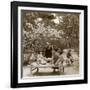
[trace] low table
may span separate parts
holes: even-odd
[[[37,64],[32,65],[34,64],[30,65],[30,69],[31,75],[33,75],[32,72],[33,70],[37,69],[37,72],[39,72],[39,68],[55,68],[59,70],[59,73],[64,72],[64,67],[61,65],[57,65],[57,66],[53,64],[49,65],[51,64],[41,65],[43,64],[39,64],[35,63]]]

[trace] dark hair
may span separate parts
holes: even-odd
[[[58,51],[58,49],[53,49],[56,51]]]
[[[63,50],[62,51],[61,49],[60,54],[63,54]]]

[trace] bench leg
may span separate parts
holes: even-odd
[[[30,64],[30,74],[32,77],[32,66]]]
[[[62,65],[61,70],[61,72],[64,72],[64,67]]]
[[[59,68],[59,74],[61,74],[61,67],[59,65],[58,70]]]
[[[62,66],[57,67],[59,68],[59,73],[63,73],[64,71],[64,67]]]
[[[37,66],[37,72],[39,72],[39,68]]]
[[[63,73],[64,71],[64,66],[63,68]]]

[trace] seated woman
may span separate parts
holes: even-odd
[[[40,52],[37,56],[37,63],[40,64],[45,65],[46,63],[44,56],[43,57],[42,52]]]
[[[61,55],[60,52],[57,50],[56,49],[53,53],[53,64],[57,67],[53,67],[53,69],[54,73],[56,69],[60,69],[60,71],[64,72],[64,64],[63,66],[64,62],[64,60],[63,51]]]
[[[47,58],[51,58],[52,56],[52,47],[50,43],[47,43],[46,49],[45,52],[45,57]]]
[[[32,62],[36,61],[36,54],[33,50],[30,57],[30,61]]]
[[[30,56],[29,59],[29,64],[35,66],[37,65],[36,60],[37,62],[37,54],[33,51],[32,51]]]
[[[69,50],[67,54],[67,64],[69,65],[73,64],[73,58],[71,52],[71,50]]]
[[[46,61],[49,63],[52,59],[52,45],[49,43],[47,43],[47,48],[46,46],[45,53]]]

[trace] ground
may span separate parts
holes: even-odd
[[[35,69],[33,72],[33,76],[42,76],[55,75],[68,75],[75,74],[79,74],[79,63],[78,62],[80,61],[75,61],[73,65],[67,66],[65,67],[64,72],[65,73],[60,73],[57,71],[55,72],[54,73],[52,68],[40,68],[38,74]],[[28,66],[24,66],[23,69],[23,77],[30,77],[31,76],[30,67]]]

